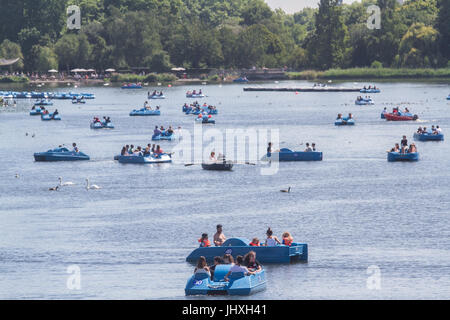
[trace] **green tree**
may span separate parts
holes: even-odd
[[[311,61],[313,61],[315,66],[320,69],[325,69],[333,67],[341,67],[345,65],[348,39],[348,30],[344,23],[344,18],[339,0],[321,0],[319,4],[319,9],[315,16],[315,31],[308,43],[309,48],[308,49]]]
[[[0,45],[0,58],[7,59],[13,59],[20,58],[20,60],[10,67],[10,71],[22,70],[24,66],[23,61],[23,56],[20,45],[11,41],[7,39],[5,39]]]
[[[450,1],[446,0],[439,0],[439,11],[437,27],[440,33],[440,44],[441,54],[448,60],[450,60]]]
[[[426,26],[422,23],[416,23],[410,27],[401,40],[399,49],[400,61],[401,65],[405,67],[434,67],[437,65],[438,53],[438,32],[432,27]]]
[[[38,45],[32,47],[33,65],[33,70],[40,72],[46,72],[51,69],[55,69],[58,70],[58,58],[55,53],[51,48]]]

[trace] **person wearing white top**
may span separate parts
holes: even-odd
[[[236,257],[236,264],[232,265],[232,266],[229,271],[224,278],[225,281],[229,281],[229,276],[234,273],[244,273],[244,275],[250,275],[255,274],[255,272],[249,271],[246,267],[242,266],[242,265],[244,261],[243,257],[239,255],[239,256]]]
[[[267,236],[265,244],[267,246],[275,246],[282,243],[281,242],[276,236],[273,236],[273,232],[270,227],[269,227],[266,233]]]

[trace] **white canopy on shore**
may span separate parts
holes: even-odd
[[[115,72],[116,70],[112,68],[108,68],[110,69],[106,69],[105,72]]]
[[[170,70],[175,71],[184,71],[187,69],[180,67],[176,68],[173,68]]]
[[[58,71],[54,69],[50,69],[52,70],[48,70],[48,73],[58,73]]]

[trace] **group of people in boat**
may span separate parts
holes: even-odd
[[[371,97],[369,96],[365,96],[365,98],[361,97],[363,96],[358,96],[357,99],[357,101],[366,101],[371,100]]]
[[[194,274],[201,273],[206,273],[212,280],[214,277],[214,272],[217,265],[224,264],[230,264],[232,265],[224,280],[228,282],[229,276],[233,273],[244,273],[244,275],[251,275],[262,270],[260,263],[256,259],[256,254],[254,251],[250,251],[244,256],[238,255],[235,260],[231,254],[226,254],[222,257],[217,256],[214,258],[212,266],[208,266],[205,256],[200,257],[194,270]],[[274,235],[270,226],[266,232],[266,239],[263,245],[258,238],[253,238],[251,242],[247,245],[254,247],[263,246],[273,246],[282,245],[291,246],[293,243],[293,238],[289,232],[284,232],[281,241]],[[226,237],[223,232],[223,226],[219,223],[216,227],[216,232],[213,238],[213,242],[215,246],[222,246],[226,240]],[[201,238],[197,241],[200,242],[200,247],[212,247],[207,233],[203,233]]]
[[[203,94],[201,89],[199,89],[198,92],[195,90],[191,91],[187,91],[186,95],[190,96],[193,95],[201,95]]]
[[[158,92],[155,90],[156,91],[152,91],[154,92],[150,94],[150,92],[148,92],[148,96],[149,98],[152,97],[160,97],[164,96],[164,95],[162,91]]]
[[[411,153],[415,153],[417,152],[417,148],[415,144],[413,143],[411,143],[408,147],[408,141],[405,135],[404,135],[400,143],[396,143],[394,147],[390,150],[390,152],[403,153],[401,154]]]
[[[258,246],[271,246],[284,245],[291,246],[293,242],[293,238],[289,232],[284,232],[282,235],[282,240],[280,241],[278,237],[274,236],[270,226],[266,232],[266,239],[263,245],[258,238],[254,238],[248,245],[257,247]],[[215,246],[222,246],[226,240],[226,237],[223,232],[223,226],[220,224],[216,226],[216,232],[213,238],[213,242]],[[201,238],[197,240],[200,244],[200,247],[210,247],[212,246],[207,233],[203,233]]]
[[[84,101],[85,97],[83,96],[80,97],[74,96],[72,97],[72,101],[78,101],[76,102]]]
[[[149,101],[145,101],[144,106],[143,104],[143,109],[148,110],[153,110],[149,103],[147,102]],[[159,110],[160,108],[160,106],[156,106],[155,109],[155,110]]]
[[[217,157],[216,154],[213,150],[210,154],[209,158],[209,162],[212,163],[221,163],[226,161],[226,156],[220,153],[219,153]]]
[[[310,144],[309,142],[306,143],[306,147],[304,151],[305,152],[316,152],[316,144],[314,142]],[[267,150],[267,154],[270,154],[274,152],[280,152],[280,150],[273,150],[273,146],[272,142],[269,142],[268,145]]]
[[[159,158],[164,152],[160,146],[161,145],[149,144],[144,148],[140,146],[134,147],[134,145],[129,145],[123,146],[122,150],[121,151],[121,156],[142,156],[144,157],[151,156],[155,158]]]
[[[366,90],[371,90],[371,89],[375,90],[379,89],[374,85],[373,88],[370,84],[368,87],[364,86],[363,89]]]
[[[437,126],[432,125],[431,130],[428,130],[427,127],[419,127],[417,131],[418,134],[428,134],[437,135],[442,133],[442,129],[441,129],[438,124]]]
[[[184,112],[191,111],[191,113],[201,112],[205,112],[209,113],[217,109],[216,107],[212,105],[207,105],[209,104],[205,103],[202,105],[200,105],[198,101],[195,101],[195,102],[189,105],[186,102],[183,106],[183,110]]]
[[[408,108],[406,107],[405,106],[404,111],[400,111],[400,108],[398,107],[394,107],[392,113],[396,115],[405,114],[409,114],[410,112]]]
[[[336,120],[340,120],[347,121],[351,119],[353,119],[352,113],[349,113],[347,118],[343,118],[341,113],[340,112],[337,116]]]
[[[103,117],[103,121],[101,121],[99,117],[94,116],[93,121],[94,125],[95,123],[99,123],[106,124],[111,123],[111,120],[109,116],[108,117],[104,116]]]
[[[168,129],[165,129],[164,126],[159,126],[161,127],[155,126],[155,128],[153,134],[155,136],[166,136],[168,137],[173,135],[174,133],[174,131],[171,125],[170,127],[169,125]],[[181,129],[181,127],[178,128]]]
[[[256,254],[254,251],[250,251],[244,256],[238,255],[235,260],[231,254],[226,254],[222,257],[218,256],[214,257],[213,261],[213,265],[208,266],[205,256],[202,256],[198,259],[197,264],[194,270],[194,274],[207,274],[210,279],[213,280],[215,270],[218,265],[231,265],[229,272],[225,275],[224,280],[229,281],[230,274],[237,273],[242,273],[246,276],[254,274],[262,270],[260,263],[256,259]]]

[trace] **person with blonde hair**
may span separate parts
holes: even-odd
[[[282,244],[287,246],[291,246],[293,242],[293,238],[289,232],[284,232],[282,236]]]

